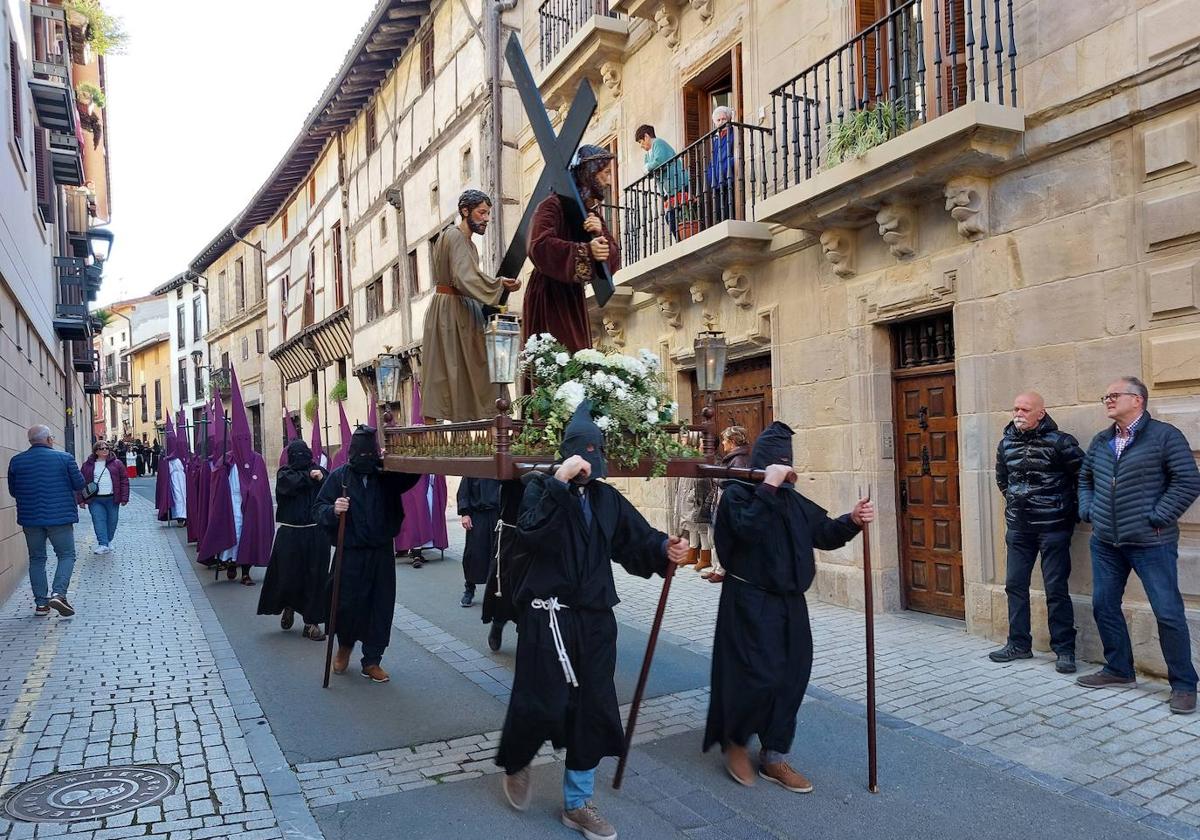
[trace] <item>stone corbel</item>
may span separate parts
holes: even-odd
[[[699,15],[702,20],[707,23],[713,15],[712,0],[688,0],[689,4]]]
[[[754,304],[749,275],[744,268],[734,266],[725,269],[722,273],[722,282],[727,293],[739,309],[750,309]]]
[[[656,291],[656,300],[665,325],[672,329],[679,329],[681,325],[681,310],[679,301],[675,293],[667,290]]]
[[[944,188],[945,208],[956,222],[959,234],[968,240],[974,241],[986,237],[988,230],[988,183],[985,179],[969,176],[953,178]]]
[[[657,30],[664,38],[668,46],[673,50],[677,48],[680,42],[679,33],[679,17],[666,3],[660,3],[656,9],[654,15]]]
[[[895,258],[902,260],[910,258],[917,252],[917,234],[916,211],[913,206],[896,204],[883,204],[876,216],[879,234]]]
[[[820,241],[824,255],[833,268],[834,274],[845,279],[854,276],[856,272],[855,251],[856,240],[854,231],[846,229],[837,228],[823,231],[820,237]]]
[[[626,338],[624,317],[616,313],[605,312],[602,318],[602,328],[607,337],[609,343],[618,349],[626,347]]]
[[[713,292],[712,284],[706,281],[699,281],[692,284],[689,289],[692,302],[701,306],[701,319],[706,330],[716,330],[719,323],[719,299]]]
[[[606,61],[600,65],[600,71],[601,79],[605,87],[609,89],[614,98],[619,97],[621,93],[622,71],[621,66],[615,62],[611,61]]]

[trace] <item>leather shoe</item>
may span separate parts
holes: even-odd
[[[1033,655],[1031,650],[1018,648],[1010,643],[1005,645],[1003,648],[993,651],[988,654],[988,658],[993,662],[1000,663],[1007,663],[1019,659],[1032,659]]]
[[[1056,661],[1055,668],[1058,673],[1068,674],[1077,672],[1077,668],[1074,654],[1064,653],[1058,653]]]
[[[336,674],[344,674],[348,668],[351,655],[353,651],[353,646],[339,646],[335,655],[333,666],[333,672]]]
[[[741,785],[749,787],[755,785],[755,773],[746,747],[730,743],[725,749],[725,761],[727,771],[731,777]]]
[[[390,681],[390,676],[377,664],[366,666],[362,669],[362,676],[369,679],[375,683],[386,683]]]
[[[532,798],[532,781],[529,767],[525,767],[515,773],[507,774],[503,777],[502,784],[504,795],[511,806],[518,811],[524,811],[528,808]]]
[[[1086,688],[1101,688],[1133,686],[1137,684],[1135,678],[1124,678],[1112,675],[1102,670],[1094,673],[1078,677],[1075,683]]]
[[[1170,711],[1174,714],[1192,714],[1196,712],[1197,698],[1197,691],[1172,690],[1170,697]]]
[[[493,621],[487,640],[489,648],[493,652],[499,652],[502,642],[502,635],[504,623],[501,621]]]
[[[813,789],[812,783],[804,776],[792,768],[784,761],[771,764],[761,764],[758,771],[759,776],[780,785],[790,791],[798,793],[810,793]]]

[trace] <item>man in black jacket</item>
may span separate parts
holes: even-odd
[[[1060,430],[1046,411],[1043,397],[1029,390],[1014,397],[1012,421],[1006,426],[996,454],[996,483],[1005,497],[1007,568],[1005,589],[1008,602],[1009,629],[1006,646],[989,654],[991,661],[1004,663],[1032,657],[1029,588],[1034,564],[1040,552],[1051,644],[1057,657],[1056,670],[1061,673],[1076,672],[1074,614],[1068,583],[1071,568],[1070,543],[1076,520],[1076,485],[1084,455],[1075,437]]]
[[[1178,521],[1200,494],[1200,474],[1190,445],[1180,429],[1152,418],[1146,408],[1149,392],[1137,377],[1124,377],[1112,383],[1101,400],[1113,425],[1096,435],[1090,444],[1079,479],[1079,516],[1094,526],[1090,543],[1093,579],[1093,611],[1105,652],[1105,667],[1098,672],[1077,678],[1081,687],[1100,688],[1135,684],[1133,653],[1121,602],[1130,571],[1137,572],[1157,621],[1159,639],[1171,687],[1170,710],[1181,715],[1193,713],[1196,707],[1197,672],[1192,660],[1190,636],[1178,579]]]

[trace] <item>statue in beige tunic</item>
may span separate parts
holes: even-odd
[[[517,291],[521,281],[489,276],[479,268],[479,252],[472,240],[473,234],[483,235],[490,220],[492,202],[487,195],[477,190],[467,190],[460,196],[458,204],[459,220],[442,231],[434,248],[432,263],[435,292],[425,315],[423,333],[423,411],[427,423],[443,420],[463,421],[487,418],[495,415],[496,386],[490,382],[483,332],[485,326],[483,305],[497,306],[504,290]]]

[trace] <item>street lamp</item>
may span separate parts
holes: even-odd
[[[520,340],[521,327],[519,318],[516,314],[498,313],[491,317],[484,332],[485,343],[490,381],[500,387],[500,395],[497,401],[497,408],[501,414],[506,414],[512,406],[503,386],[515,383],[519,366]]]
[[[106,227],[96,227],[88,229],[87,236],[90,255],[98,263],[104,263],[110,255],[114,236],[111,230]]]
[[[379,355],[376,360],[376,378],[377,398],[384,406],[383,419],[385,423],[390,424],[393,420],[391,405],[399,401],[401,376],[403,366],[400,357],[394,354],[385,353]]]
[[[715,433],[713,395],[722,389],[726,365],[727,349],[724,334],[719,331],[706,330],[698,334],[694,342],[697,387],[704,395],[704,405],[702,412],[704,431],[704,455],[711,459],[715,454]]]

